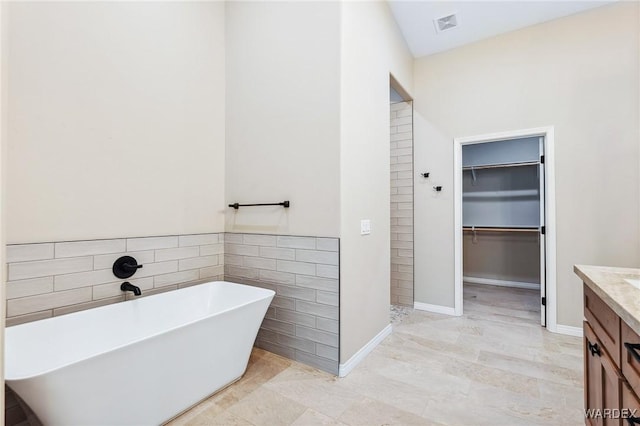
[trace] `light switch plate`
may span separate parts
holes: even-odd
[[[371,221],[368,219],[364,219],[362,220],[361,221],[361,235],[369,235],[371,232]]]

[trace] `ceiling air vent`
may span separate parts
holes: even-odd
[[[437,34],[457,27],[458,23],[457,14],[451,14],[434,20],[435,27]]]

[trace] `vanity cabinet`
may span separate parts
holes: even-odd
[[[637,395],[640,394],[640,337],[600,298],[589,287],[584,284],[584,342],[585,408],[591,416],[585,416],[585,424],[592,426],[607,426],[611,425],[622,426],[640,424],[640,403]]]
[[[584,326],[585,346],[584,344],[585,374],[585,407],[593,412],[597,412],[604,413],[604,409],[612,407],[621,407],[622,388],[624,380],[620,374],[609,354],[605,351],[602,342],[597,338],[587,322],[585,322]],[[601,418],[597,417],[587,418],[587,424],[595,426],[598,425],[619,425],[621,421],[614,419],[607,419],[603,417]]]

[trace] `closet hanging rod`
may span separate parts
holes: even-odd
[[[477,166],[465,166],[461,169],[466,170],[474,170],[485,169],[498,168],[515,167],[524,166],[539,165],[541,161],[531,161],[529,162],[506,163],[500,164],[479,165]]]
[[[270,203],[248,204],[238,204],[240,203],[229,204],[228,206],[233,208],[237,210],[240,207],[264,206],[282,206],[285,208],[289,208],[290,206],[290,201],[287,200],[279,203]]]
[[[464,226],[462,231],[477,232],[519,232],[536,233],[540,231],[540,228],[536,227],[515,227],[511,228],[507,227],[480,227]]]
[[[494,198],[509,197],[509,198],[538,196],[539,190],[537,189],[525,189],[523,190],[512,190],[490,191],[478,191],[468,192],[463,194],[463,198]]]

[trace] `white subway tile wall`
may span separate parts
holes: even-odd
[[[140,287],[144,296],[172,290],[206,281],[223,279],[224,237],[219,233],[208,234],[65,242],[11,245],[7,246],[8,270],[6,320],[8,326],[124,301],[133,296],[123,294],[119,287],[125,280]],[[114,260],[123,255],[133,256],[142,266],[131,279],[118,279],[111,271]]]
[[[339,239],[326,238],[230,233],[208,234],[12,245],[7,246],[8,269],[6,323],[10,326],[129,300],[134,296],[120,291],[121,282],[128,281],[141,288],[143,297],[212,280],[225,280],[268,288],[276,292],[256,340],[256,346],[333,373],[338,374],[339,334]],[[111,269],[114,261],[122,255],[132,256],[143,266],[129,279],[116,279]]]
[[[225,280],[271,289],[277,293],[261,326],[255,346],[310,365],[337,375],[339,362],[339,240],[335,238],[325,238],[248,234],[226,233],[224,255]]]
[[[412,113],[413,109],[410,101],[391,104],[390,130],[391,174],[390,178],[391,188],[391,274],[390,299],[392,304],[413,306],[414,275],[413,270],[414,259],[413,236],[413,141],[412,126],[413,118]]]

